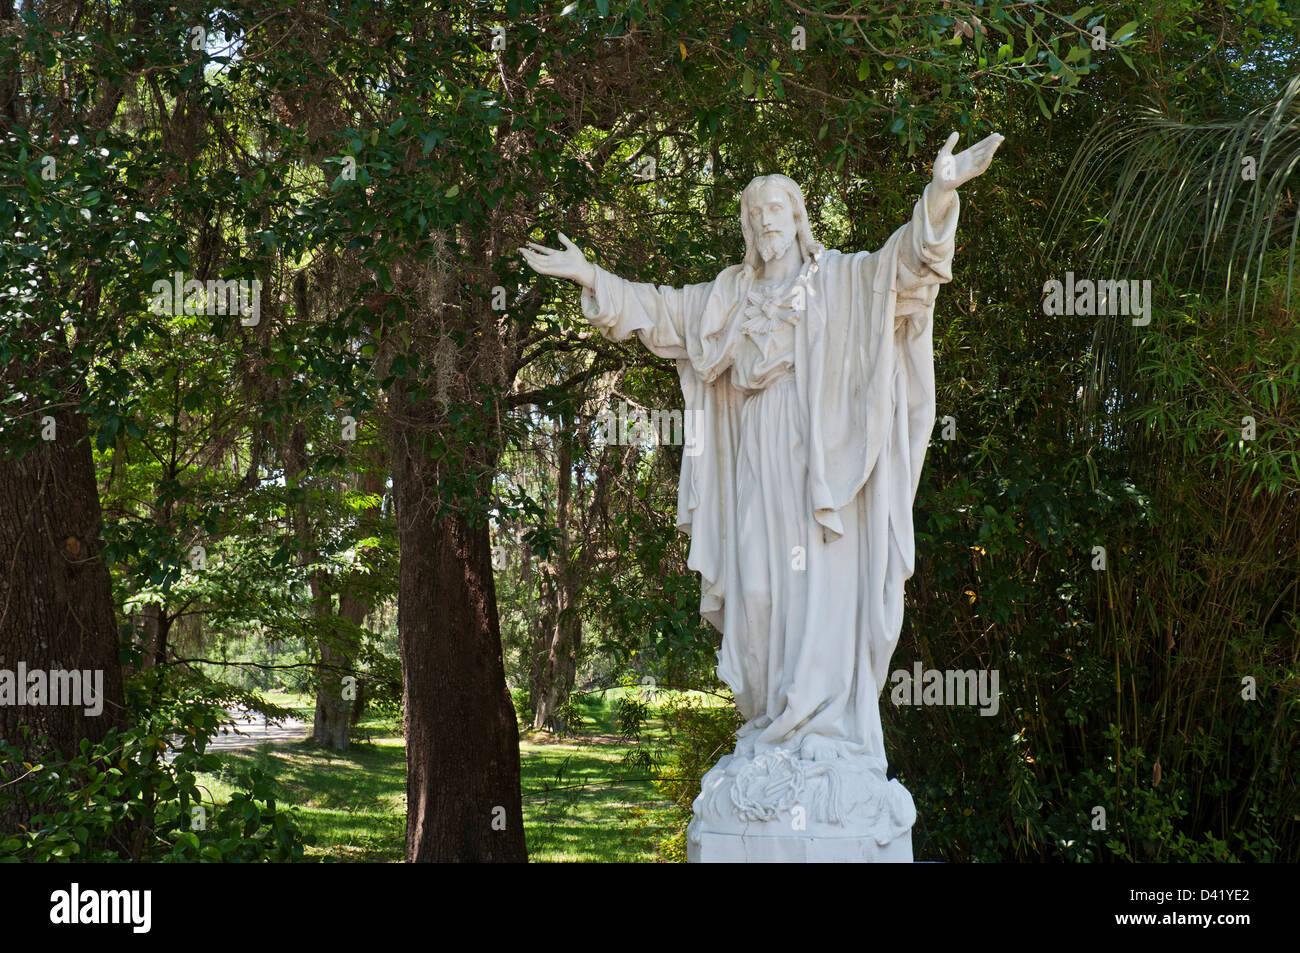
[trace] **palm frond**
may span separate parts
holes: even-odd
[[[1068,230],[1087,210],[1088,199],[1112,181],[1109,203],[1099,220],[1096,232],[1084,245],[1090,264],[1130,265],[1170,276],[1221,280],[1225,296],[1239,283],[1238,312],[1244,316],[1248,297],[1253,311],[1267,250],[1280,236],[1276,223],[1290,213],[1287,306],[1300,223],[1288,185],[1300,161],[1300,79],[1299,75],[1288,82],[1275,100],[1230,121],[1185,122],[1148,107],[1130,118],[1111,113],[1095,124],[1070,166],[1049,219],[1048,232],[1052,245],[1059,248]]]

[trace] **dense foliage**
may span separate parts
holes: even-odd
[[[753,175],[779,170],[803,184],[817,239],[843,250],[878,248],[909,216],[947,132],[1008,135],[991,171],[963,191],[954,280],[939,292],[934,328],[939,417],[916,504],[917,564],[894,666],[998,671],[999,710],[882,704],[891,765],[918,803],[917,856],[945,860],[1298,860],[1300,581],[1300,333],[1288,293],[1298,33],[1288,4],[1165,0],[1094,7],[992,0],[897,3],[762,0],[409,3],[263,0],[226,4],[0,2],[0,442],[6,463],[46,460],[50,414],[82,421],[102,528],[92,554],[109,568],[128,704],[106,736],[56,751],[36,737],[0,738],[0,821],[10,806],[24,824],[0,831],[3,852],[31,859],[300,859],[295,825],[258,777],[192,829],[206,742],[236,702],[273,711],[263,693],[284,687],[316,694],[316,742],[337,749],[366,705],[415,716],[423,756],[479,724],[508,686],[523,729],[578,731],[581,693],[642,684],[702,694],[619,703],[627,738],[662,718],[669,740],[645,746],[662,790],[686,819],[702,773],[724,751],[737,717],[713,671],[719,635],[698,617],[699,586],[674,519],[682,447],[605,441],[602,413],[681,407],[673,363],[590,333],[572,288],[532,276],[514,249],[565,232],[621,277],[678,285],[709,280],[739,257],[738,194]],[[1151,280],[1152,321],[1044,312],[1044,283],[1069,273]],[[150,308],[157,280],[259,280],[260,315]],[[1225,167],[1191,161],[1226,141],[1259,158],[1267,189],[1221,188]],[[505,756],[446,763],[423,784],[472,786]],[[1159,118],[1135,154],[1126,122]],[[1242,258],[1249,262],[1253,309],[1238,308]],[[500,642],[503,678],[480,664]]]

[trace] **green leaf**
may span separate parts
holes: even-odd
[[[1130,21],[1121,26],[1114,36],[1108,42],[1116,43],[1124,41],[1136,31],[1138,24],[1134,21]]]

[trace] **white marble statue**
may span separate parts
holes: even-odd
[[[745,262],[726,268],[713,281],[676,288],[625,281],[590,263],[564,234],[562,251],[535,244],[520,251],[534,271],[580,283],[584,316],[611,341],[636,336],[655,354],[676,360],[689,418],[702,422],[695,455],[683,455],[677,525],[692,536],[688,564],[702,575],[701,613],[723,633],[718,669],[745,719],[735,751],[705,775],[687,837],[691,860],[752,861],[815,860],[910,861],[915,807],[901,783],[887,780],[879,701],[902,622],[904,584],[915,568],[912,506],[935,416],[932,322],[937,286],[950,280],[959,204],[955,189],[986,170],[1004,137],[994,134],[954,157],[955,132],[943,147],[911,219],[877,251],[846,254],[824,249],[812,236],[801,189],[784,175],[755,177],[740,197]]]

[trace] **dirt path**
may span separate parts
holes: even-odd
[[[216,752],[253,747],[266,743],[280,743],[303,740],[309,733],[309,726],[296,718],[288,717],[278,725],[267,721],[261,714],[231,708],[228,713],[235,724],[235,728],[225,727],[210,739],[207,750]]]

